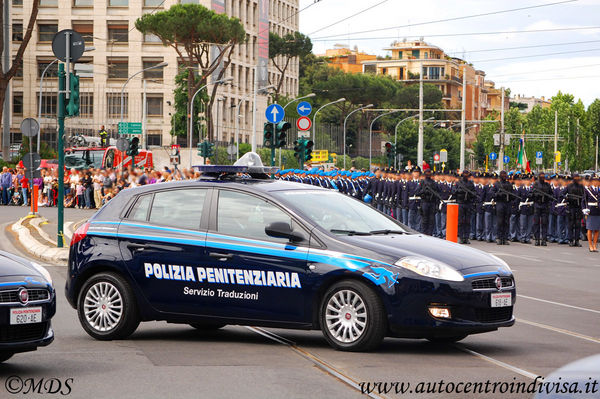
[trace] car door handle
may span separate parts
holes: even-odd
[[[221,261],[229,260],[229,259],[233,258],[233,255],[229,253],[224,253],[210,252],[209,255],[210,257],[215,258],[216,258]]]
[[[142,251],[148,248],[149,248],[149,246],[145,244],[144,244],[131,243],[127,245],[127,248],[133,251]]]

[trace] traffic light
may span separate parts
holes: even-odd
[[[138,137],[134,137],[130,140],[129,147],[126,152],[127,155],[132,156],[137,156],[139,152],[139,139]]]
[[[291,127],[291,123],[282,121],[277,124],[276,125],[276,138],[275,147],[278,148],[284,148],[287,144],[286,140],[287,136],[287,132]]]
[[[387,142],[385,144],[385,149],[386,155],[388,162],[388,168],[393,163],[396,152],[395,151],[396,149],[394,145],[391,144],[393,143]]]
[[[273,124],[269,123],[265,123],[264,125],[263,132],[263,146],[267,148],[271,148],[272,147],[274,143],[274,139]]]
[[[198,155],[203,157],[206,158],[212,157],[214,154],[214,149],[215,145],[206,140],[202,142],[198,143],[197,147],[198,149]]]
[[[79,114],[80,105],[79,82],[79,77],[73,73],[70,73],[70,82],[69,86],[70,92],[70,96],[67,103],[65,108],[66,110],[66,116],[78,116]]]
[[[300,165],[300,167],[302,167],[304,163],[306,146],[306,140],[302,138],[298,139],[300,140],[294,141],[294,156],[298,161]]]
[[[307,162],[311,160],[312,158],[312,153],[314,145],[313,141],[312,140],[308,140],[305,144],[304,161],[305,162]]]

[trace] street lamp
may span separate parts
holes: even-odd
[[[236,115],[235,120],[236,124],[235,131],[236,153],[236,158],[239,158],[239,118],[241,118],[241,115],[239,113],[239,109],[243,101],[244,101],[252,94],[246,94],[241,98],[236,107]],[[259,89],[258,91],[261,92],[265,92],[271,89],[273,89],[276,87],[274,85],[270,85]]]
[[[293,99],[284,106],[283,109],[285,110],[287,106],[288,106],[294,102],[308,98],[311,98],[316,96],[316,94],[314,93],[310,93],[310,94],[300,97],[295,98]]]
[[[372,164],[372,129],[374,124],[376,120],[384,116],[395,113],[404,111],[402,110],[392,110],[390,111],[379,115],[373,119],[370,125],[369,132],[369,170],[371,170]]]
[[[120,121],[122,124],[124,117],[124,91],[127,84],[131,79],[139,74],[149,70],[160,68],[163,68],[169,65],[168,64],[167,62],[162,62],[160,63],[141,70],[135,73],[128,78],[124,83],[121,90],[120,105]]]
[[[373,104],[369,104],[367,105],[359,108],[351,112],[346,116],[344,120],[343,131],[343,168],[346,169],[346,124],[349,117],[353,114],[364,109],[369,108],[374,106]]]
[[[337,103],[342,102],[346,100],[345,98],[341,98],[339,99],[334,101],[326,104],[320,107],[315,113],[314,119],[313,122],[313,143],[315,143],[316,139],[316,122],[317,116],[320,111],[327,106]]]
[[[189,168],[192,169],[192,148],[193,126],[193,106],[196,95],[200,93],[203,89],[212,84],[222,84],[227,83],[233,80],[233,77],[229,77],[227,78],[221,79],[211,83],[208,83],[198,89],[193,95],[189,105],[189,113],[190,117],[189,126]]]

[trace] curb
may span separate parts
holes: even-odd
[[[47,261],[60,264],[65,264],[68,260],[69,248],[59,248],[42,243],[35,239],[27,227],[22,223],[29,219],[40,219],[35,221],[35,223],[31,223],[32,226],[40,231],[39,224],[44,221],[42,218],[34,216],[27,216],[22,218],[11,226],[11,230],[16,233],[18,242],[24,247],[26,251],[38,258]],[[44,231],[44,234],[39,234],[46,239],[44,235],[48,236]]]

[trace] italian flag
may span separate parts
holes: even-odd
[[[523,130],[522,136],[519,140],[519,149],[517,157],[517,167],[524,169],[529,173],[531,173],[530,165],[528,160],[527,159],[525,148],[525,139],[524,132]]]

